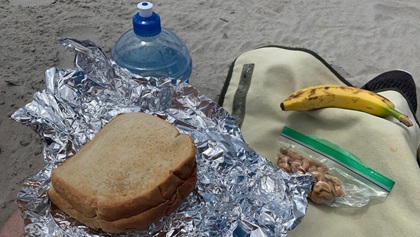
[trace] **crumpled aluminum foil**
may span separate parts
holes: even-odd
[[[273,167],[268,160],[260,156],[247,146],[234,119],[221,107],[190,85],[170,78],[145,78],[134,75],[116,65],[99,47],[89,40],[83,41],[61,37],[58,42],[69,50],[75,52],[74,69],[52,68],[46,71],[45,78],[46,87],[43,91],[34,93],[33,101],[11,115],[13,119],[34,129],[43,139],[45,167],[34,176],[27,179],[21,188],[17,198],[25,223],[25,235],[30,236],[161,236],[251,236],[287,236],[287,231],[296,227],[304,216],[307,208],[307,194],[310,188],[312,179],[309,175],[290,175]],[[87,227],[73,219],[50,203],[47,193],[50,183],[51,171],[60,163],[77,152],[85,143],[92,139],[102,126],[118,114],[139,111],[156,115],[174,124],[181,132],[190,134],[196,143],[198,170],[198,182],[195,190],[177,211],[150,226],[149,230],[117,235],[94,230]]]

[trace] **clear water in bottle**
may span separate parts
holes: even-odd
[[[188,83],[192,70],[192,61],[185,43],[175,34],[169,30],[162,28],[160,24],[160,17],[156,13],[152,11],[152,4],[148,2],[143,2],[138,4],[139,12],[133,16],[133,28],[125,33],[118,39],[113,47],[111,54],[111,58],[120,66],[126,68],[134,73],[144,77],[151,76],[159,78],[164,77],[169,77],[183,81]]]

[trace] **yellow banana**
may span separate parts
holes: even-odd
[[[397,119],[404,124],[409,127],[413,125],[408,116],[396,110],[394,104],[386,98],[374,92],[358,88],[348,86],[332,85],[320,85],[309,87],[296,91],[281,103],[281,109],[285,111],[305,111],[329,107],[355,110],[365,112],[376,116],[383,117],[391,116]]]

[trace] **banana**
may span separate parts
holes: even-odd
[[[403,114],[395,109],[395,105],[388,99],[374,92],[349,86],[331,85],[319,85],[309,87],[296,91],[283,101],[280,105],[281,109],[285,111],[305,111],[329,107],[347,109],[360,111],[384,118],[385,117],[392,116],[408,127],[413,125],[407,115]]]

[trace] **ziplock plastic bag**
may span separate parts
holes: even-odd
[[[280,146],[277,157],[277,166],[285,171],[289,173],[311,173],[314,179],[314,183],[311,191],[307,197],[314,202],[320,204],[325,204],[334,207],[348,206],[353,207],[360,207],[366,205],[371,199],[376,199],[384,201],[394,186],[395,182],[381,174],[371,169],[362,163],[359,158],[342,148],[336,145],[318,137],[309,137],[285,126],[280,137]]]

